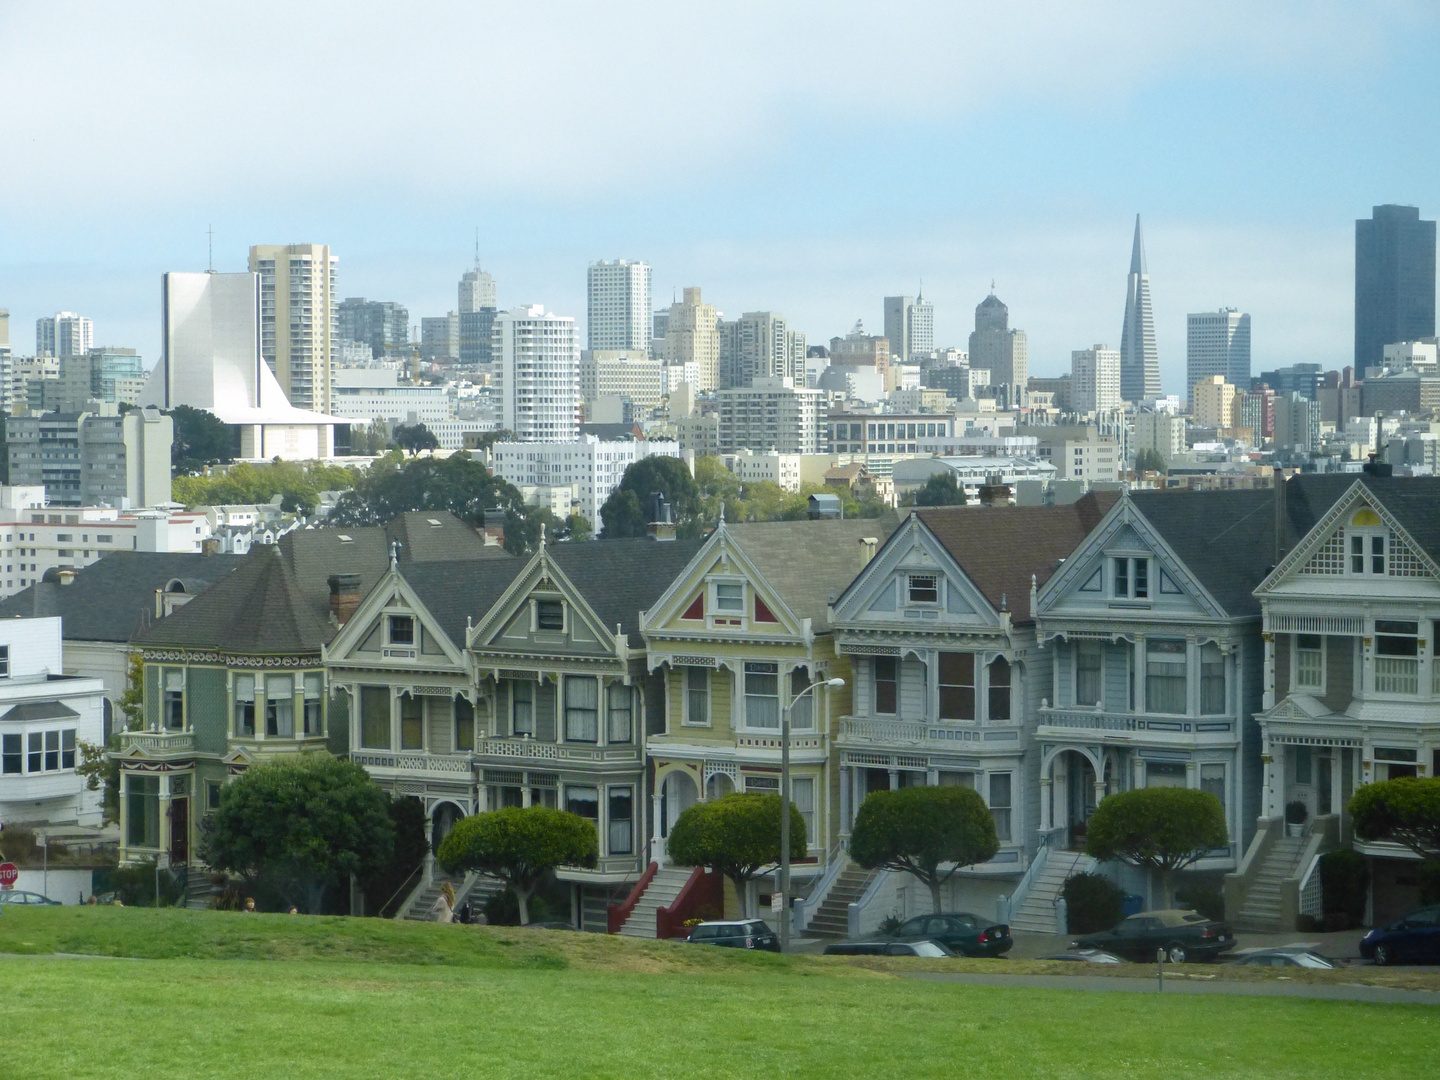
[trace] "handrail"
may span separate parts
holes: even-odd
[[[1307,867],[1301,877],[1298,889],[1298,913],[1315,916],[1323,914],[1323,891],[1317,889],[1313,895],[1308,892],[1311,881],[1319,867],[1322,855],[1318,853],[1311,858]]]
[[[641,898],[658,870],[658,862],[651,861],[622,904],[607,904],[607,933],[614,934],[619,932]]]
[[[691,912],[707,899],[723,903],[723,883],[720,874],[701,866],[695,868],[670,905],[656,909],[656,939],[664,939],[689,936],[683,924]]]
[[[849,936],[853,938],[859,935],[860,931],[859,923],[862,914],[866,907],[873,903],[884,879],[882,871],[877,868],[867,877],[865,887],[860,896],[857,900],[847,905],[847,931]]]
[[[426,859],[422,859],[410,873],[406,875],[400,886],[390,898],[377,909],[376,916],[385,918],[384,912],[394,900],[409,888],[414,890],[410,883],[417,873],[422,871]],[[399,918],[398,913],[395,917]]]
[[[843,854],[844,848],[843,841],[837,840],[826,854],[827,867],[824,873],[812,888],[808,896],[794,900],[792,928],[798,935],[806,930],[815,913],[824,902],[835,882],[848,864],[848,857]]]
[[[1010,897],[1006,917],[1000,921],[1009,923],[1020,909],[1048,861],[1053,831],[1040,833],[1037,851],[1025,873],[1017,884]]]

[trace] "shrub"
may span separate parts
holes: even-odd
[[[891,914],[881,921],[878,928],[878,933],[885,935],[892,935],[898,933],[903,921],[894,914]]]
[[[778,794],[735,793],[718,799],[694,804],[683,812],[670,832],[667,851],[676,865],[709,866],[732,881],[743,908],[747,907],[747,883],[780,858],[781,801]],[[801,810],[789,802],[791,859],[800,859],[806,856],[806,826]]]
[[[1062,888],[1062,896],[1067,906],[1067,930],[1072,933],[1091,933],[1106,930],[1118,923],[1123,916],[1124,895],[1122,890],[1102,874],[1082,873],[1067,878]]]
[[[1196,862],[1210,851],[1228,846],[1229,835],[1223,806],[1215,795],[1195,789],[1158,787],[1134,789],[1105,797],[1089,820],[1086,841],[1086,853],[1100,860],[1120,859],[1160,876],[1163,896],[1169,897],[1171,876]]]
[[[1322,908],[1327,916],[1338,914],[1346,915],[1353,925],[1358,925],[1363,919],[1369,883],[1369,872],[1365,858],[1353,850],[1342,849],[1326,853],[1321,857],[1319,867],[1323,896]]]
[[[1308,808],[1304,802],[1296,800],[1286,804],[1284,811],[1284,818],[1287,825],[1301,825],[1305,823],[1308,817]]]
[[[505,881],[517,904],[519,923],[533,921],[527,904],[536,891],[561,866],[594,867],[597,858],[598,842],[595,823],[578,815],[552,808],[534,806],[525,808],[513,807],[486,812],[461,819],[441,844],[436,854],[441,867],[449,873],[472,871],[484,872]]]
[[[958,786],[918,786],[870,793],[856,815],[850,846],[851,856],[860,866],[908,872],[930,890],[933,911],[941,911],[941,889],[961,868],[993,858],[999,849],[994,818],[978,792]]]
[[[156,906],[157,873],[155,859],[147,862],[117,867],[110,873],[110,886],[125,906]],[[158,874],[160,894],[160,906],[176,906],[184,902],[185,890],[185,878],[181,872],[161,870]]]

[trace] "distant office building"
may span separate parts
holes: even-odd
[[[1191,410],[1194,423],[1201,427],[1227,428],[1235,426],[1235,407],[1237,388],[1217,374],[1202,378],[1191,387]]]
[[[1360,386],[1363,415],[1372,417],[1378,413],[1393,415],[1404,413],[1413,416],[1440,411],[1440,376],[1420,368],[1412,368],[1381,376],[1366,378]]]
[[[1136,454],[1148,449],[1157,451],[1167,464],[1186,449],[1185,435],[1186,423],[1184,417],[1165,411],[1142,409],[1134,414],[1134,437],[1131,445]]]
[[[1318,402],[1300,397],[1297,393],[1292,392],[1285,395],[1278,395],[1275,402],[1274,439],[1277,449],[1302,454],[1313,454],[1320,445],[1320,424],[1321,410]]]
[[[1354,367],[1358,373],[1381,364],[1385,344],[1433,337],[1436,332],[1436,222],[1421,220],[1417,206],[1383,205],[1374,207],[1372,219],[1357,219],[1355,254]]]
[[[377,358],[396,354],[410,346],[410,324],[408,308],[395,302],[369,301],[362,297],[350,297],[337,306],[337,338],[364,342],[370,346],[373,356]]]
[[[934,307],[921,295],[917,297],[898,296],[884,297],[884,335],[889,344],[891,353],[905,363],[929,358],[934,349]]]
[[[497,289],[492,275],[480,269],[478,263],[475,268],[463,274],[458,287],[458,302],[457,309],[460,314],[472,313],[486,308],[493,309],[497,308]]]
[[[820,390],[797,388],[791,378],[756,378],[749,386],[723,389],[717,393],[720,451],[727,453],[745,449],[795,454],[820,453],[823,428],[821,417],[823,394]]]
[[[57,385],[61,403],[57,407],[63,411],[79,411],[85,409],[88,402],[101,402],[111,404],[137,404],[146,376],[142,359],[133,349],[101,348],[84,355],[68,355],[60,358]]]
[[[490,364],[493,359],[492,350],[494,321],[498,310],[486,307],[472,312],[460,312],[459,317],[459,354],[462,365]]]
[[[445,316],[437,317],[423,317],[421,321],[421,335],[420,356],[422,360],[430,361],[443,360],[458,360],[460,351],[459,312],[452,311]]]
[[[804,381],[806,342],[805,335],[790,331],[784,315],[769,311],[744,313],[738,320],[718,322],[720,385],[724,388],[749,386],[756,379],[789,378],[802,385]]]
[[[984,369],[990,371],[991,385],[1012,387],[1012,402],[1016,391],[1022,391],[1027,387],[1028,371],[1028,342],[1024,331],[1008,327],[1008,307],[992,292],[975,308],[975,328],[969,338],[969,362],[972,369]]]
[[[1251,429],[1257,444],[1263,439],[1274,438],[1274,418],[1275,394],[1271,388],[1262,384],[1238,396],[1235,406],[1238,427]]]
[[[603,441],[593,435],[585,435],[574,441],[500,442],[491,447],[490,462],[494,474],[519,488],[540,488],[573,487],[574,495],[571,510],[582,514],[600,531],[599,511],[621,480],[628,465],[650,456],[679,457],[680,447],[676,442],[631,440]]]
[[[1249,387],[1251,374],[1251,316],[1231,308],[1222,308],[1215,312],[1194,313],[1187,315],[1187,392],[1203,379],[1218,376],[1235,387]]]
[[[89,352],[93,347],[93,324],[91,319],[80,316],[73,312],[60,312],[53,316],[38,319],[36,325],[36,355],[41,356],[60,356],[81,355]]]
[[[17,486],[43,486],[49,503],[58,506],[90,506],[135,507],[154,506],[171,501],[171,446],[174,431],[171,418],[152,408],[134,410],[122,416],[104,416],[88,413],[49,413],[6,420],[10,483]]]
[[[816,384],[826,389],[839,389],[842,383],[849,386],[848,396],[865,400],[878,400],[893,387],[892,362],[895,347],[888,337],[866,335],[862,320],[858,320],[851,332],[843,337],[832,337],[829,346],[829,368],[821,374]],[[875,379],[867,377],[873,372]]]
[[[1072,351],[1072,365],[1069,388],[1069,409],[1079,413],[1102,412],[1120,408],[1122,403],[1120,379],[1121,355],[1119,351],[1110,349],[1102,344],[1096,344],[1089,349]]]
[[[652,332],[651,287],[652,267],[642,262],[618,259],[591,263],[587,275],[587,337],[589,350],[649,350]]]
[[[907,362],[916,362],[929,359],[935,350],[934,329],[934,306],[920,294],[910,310],[909,336]]]
[[[1087,482],[1112,482],[1119,478],[1121,459],[1119,443],[1115,435],[1101,434],[1094,426],[1082,424],[1028,425],[1014,428],[1017,435],[1031,436],[1038,440],[1034,456],[1055,466],[1055,478],[1081,480]]]
[[[604,398],[621,398],[646,408],[656,406],[668,392],[662,362],[652,358],[644,350],[585,350],[580,355],[580,394],[587,403]]]
[[[335,361],[335,340],[356,335],[338,333],[336,298],[338,261],[327,245],[301,244],[297,245],[257,245],[250,248],[249,269],[261,278],[261,352],[292,405],[299,409],[327,413],[330,407],[331,374]]]
[[[334,390],[334,416],[367,424],[379,421],[395,424],[421,422],[428,426],[453,419],[454,408],[444,386],[407,383],[401,383],[396,369],[373,368],[343,368],[336,371]]]
[[[1137,213],[1127,287],[1125,316],[1121,342],[1121,390],[1124,401],[1135,402],[1151,400],[1161,396],[1161,385],[1148,274],[1140,217]]]
[[[1321,365],[1317,363],[1299,363],[1260,374],[1258,381],[1269,387],[1282,397],[1294,393],[1306,400],[1314,400],[1322,377]]]
[[[718,314],[714,306],[703,302],[701,287],[684,287],[681,301],[670,306],[664,320],[664,358],[673,370],[677,364],[682,370],[693,361],[698,367],[699,381],[694,388],[707,393],[719,388],[721,343]]]
[[[578,438],[581,404],[579,385],[579,363],[574,318],[546,312],[543,305],[526,305],[496,314],[494,323],[492,349],[495,382],[502,401],[500,427],[515,433],[519,441],[572,441]]]
[[[5,309],[0,309],[0,354],[9,354],[11,349],[9,323],[10,319],[9,311]]]

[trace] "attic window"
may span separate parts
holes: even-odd
[[[561,600],[536,600],[536,629],[541,630],[564,631],[564,606]]]
[[[389,621],[390,643],[396,645],[414,645],[414,620],[412,616],[404,615],[391,615]]]
[[[909,574],[908,579],[908,595],[910,603],[938,603],[938,576],[933,574]]]

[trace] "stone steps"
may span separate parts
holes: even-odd
[[[823,902],[811,918],[805,932],[808,936],[845,938],[849,932],[849,904],[857,902],[863,894],[870,877],[870,872],[853,865],[840,873]]]
[[[656,914],[659,908],[671,906],[693,871],[688,868],[665,868],[657,871],[618,932],[623,936],[653,939],[657,933]]]
[[[1096,861],[1080,852],[1055,851],[1048,854],[1045,865],[1038,874],[1020,907],[1011,913],[1010,925],[1012,930],[1040,933],[1054,933],[1056,928],[1055,901],[1060,897],[1065,881],[1075,874],[1093,870]]]

